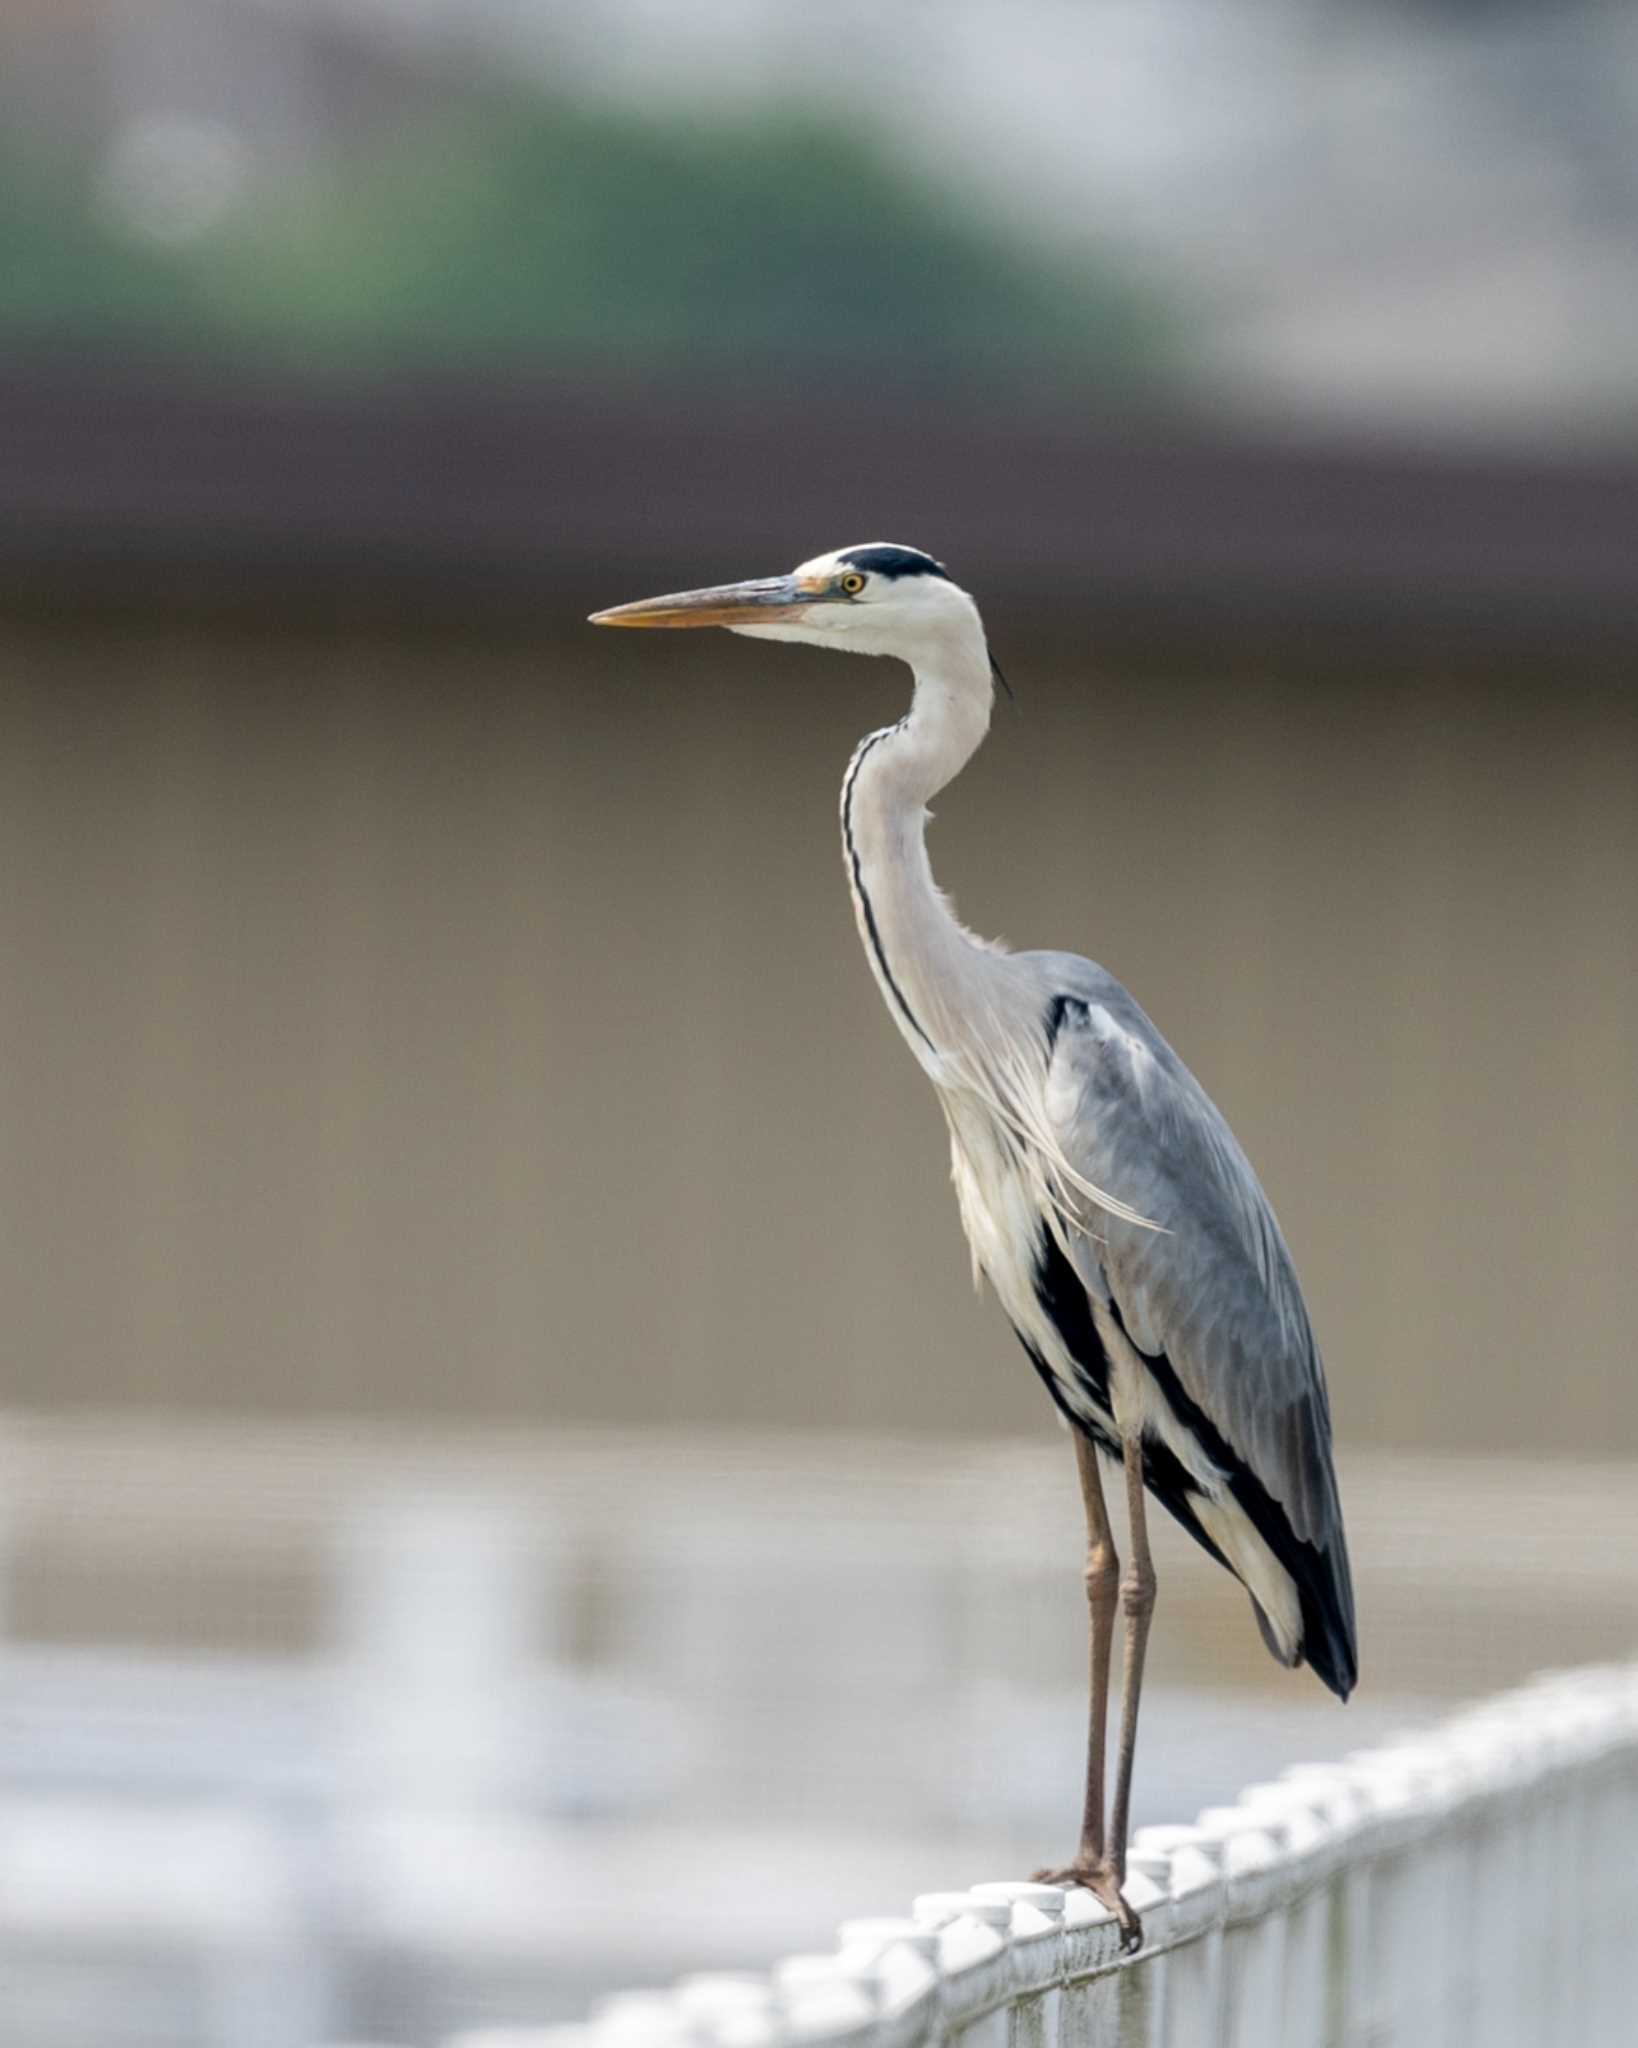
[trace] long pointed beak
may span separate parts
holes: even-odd
[[[625,604],[590,615],[589,623],[601,626],[641,628],[672,628],[769,624],[798,616],[823,593],[815,589],[803,589],[795,577],[787,575],[667,595]]]

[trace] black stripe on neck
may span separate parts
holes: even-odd
[[[888,962],[871,901],[863,881],[862,867],[853,832],[852,813],[854,790],[863,762],[874,747],[900,729],[892,726],[874,734],[858,748],[844,786],[842,812],[843,834],[853,884],[862,907],[868,943],[880,973],[906,1023],[914,1030],[932,1053],[938,1050],[911,1009]]]

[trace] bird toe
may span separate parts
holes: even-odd
[[[1042,1868],[1033,1874],[1033,1882],[1069,1888],[1076,1887],[1088,1890],[1104,1904],[1115,1918],[1120,1932],[1120,1945],[1123,1953],[1131,1953],[1141,1947],[1143,1939],[1141,1921],[1122,1893],[1113,1872],[1105,1866],[1077,1861],[1067,1866]]]

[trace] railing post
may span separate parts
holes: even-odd
[[[1065,1892],[1060,1887],[1012,1881],[977,1884],[970,1894],[977,1900],[1006,1904],[1011,1914],[1012,2011],[1008,2048],[1057,2048],[1061,2021],[1064,1944]]]
[[[1279,2040],[1287,2048],[1312,2048],[1323,2042],[1327,2023],[1327,1974],[1330,1900],[1323,1881],[1325,1855],[1332,1841],[1322,1805],[1310,1791],[1284,1780],[1250,1786],[1241,1794],[1241,1806],[1265,1815],[1279,1827],[1283,1852],[1280,1887],[1285,1922],[1282,1973],[1284,1987]]]
[[[942,2018],[938,1931],[907,1919],[850,1920],[839,1928],[839,1954],[845,1962],[870,1965],[878,1986],[877,2039],[880,2048],[921,2048],[942,2038]]]
[[[1063,1943],[1064,1992],[1060,2008],[1060,2048],[1107,2048],[1107,2044],[1120,2042],[1120,1989],[1125,1974],[1119,1967],[1119,1932],[1112,1913],[1087,1890],[1077,1887],[1066,1892]]]
[[[955,2048],[1009,2048],[1011,1975],[1008,1954],[1013,1909],[1005,1901],[976,1899],[969,1891],[923,1894],[913,1902],[912,1913],[917,1922],[938,1931],[944,2037]]]
[[[1324,2013],[1317,2039],[1324,2048],[1354,2048],[1365,2039],[1360,2019],[1365,1997],[1365,1977],[1368,1966],[1370,1887],[1366,1857],[1370,1831],[1369,1804],[1354,1775],[1342,1766],[1304,1764],[1288,1768],[1281,1781],[1302,1792],[1329,1829],[1329,1849],[1323,1860],[1320,1884],[1324,1900]]]
[[[1196,1825],[1221,1844],[1226,1891],[1222,1971],[1221,2040],[1224,2048],[1264,2048],[1280,2039],[1283,1996],[1285,1917],[1278,1909],[1283,1833],[1280,1823],[1250,1807],[1210,1807],[1201,1812]]]
[[[1372,1852],[1365,1866],[1368,1888],[1366,1963],[1354,2033],[1362,2048],[1425,2048],[1431,2020],[1427,1981],[1433,1965],[1425,1949],[1422,1919],[1426,1903],[1412,1847],[1420,1828],[1417,1778],[1408,1760],[1389,1750],[1359,1753],[1347,1759],[1373,1814]]]
[[[781,2034],[772,1981],[752,1973],[714,1972],[690,1974],[677,1982],[672,1995],[677,2015],[694,2036],[707,2038],[719,2048],[775,2048]]]
[[[1182,1826],[1151,1826],[1139,1830],[1134,1841],[1134,1863],[1170,1896],[1172,1915],[1163,2019],[1166,2048],[1185,2048],[1219,2039],[1223,1989],[1223,1929],[1226,1906],[1222,1843],[1198,1828]]]

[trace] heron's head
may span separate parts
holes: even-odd
[[[719,626],[755,637],[802,642],[867,654],[896,656],[915,664],[956,643],[983,648],[983,631],[975,604],[933,557],[913,548],[883,542],[848,547],[815,557],[788,574],[679,593],[631,603],[593,614],[590,623],[602,626],[644,628]]]

